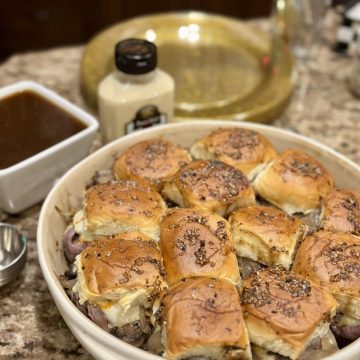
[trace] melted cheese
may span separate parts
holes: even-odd
[[[339,323],[339,325],[360,325],[360,319],[357,319],[348,315],[343,315],[340,320]]]
[[[86,216],[84,211],[83,209],[76,212],[73,219],[73,223],[74,229],[77,234],[79,234],[81,240],[84,241],[92,241],[93,237],[87,230]]]
[[[138,290],[133,292],[129,293],[123,295],[119,301],[113,302],[111,307],[102,308],[103,311],[109,322],[114,326],[118,326],[120,327],[126,324],[134,322],[140,320],[139,311],[139,306],[145,303],[147,299],[147,295],[144,290]]]

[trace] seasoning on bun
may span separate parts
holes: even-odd
[[[237,289],[226,280],[202,277],[194,279],[188,279],[180,283],[169,291],[162,300],[163,308],[162,312],[163,324],[163,342],[165,346],[164,357],[169,360],[193,359],[201,358],[223,360],[238,359],[251,360],[250,345]]]
[[[253,184],[255,190],[261,197],[289,214],[300,213],[306,214],[320,207],[322,201],[333,188],[333,181],[331,176],[327,169],[320,163],[312,157],[304,152],[297,150],[287,150],[278,156],[258,175]]]
[[[160,222],[166,210],[166,205],[161,196],[150,188],[142,185],[134,181],[126,180],[96,185],[89,188],[85,194],[83,204],[83,209],[76,213],[73,220],[75,232],[80,234],[80,238],[86,241],[90,241],[99,236],[108,236],[126,232],[139,231],[149,236],[155,240],[159,240],[159,228]]]
[[[237,208],[254,204],[255,200],[254,192],[247,178],[240,171],[233,167],[222,162],[213,160],[197,160],[181,168],[175,177],[170,181],[166,183],[163,190],[163,194],[181,207],[193,207],[202,210],[206,210],[215,212],[223,216],[228,214]]]
[[[191,161],[191,157],[187,150],[166,140],[160,139],[149,139],[135,144],[124,151],[114,164],[113,171],[117,179],[125,179],[134,180],[146,186],[151,186],[156,190],[161,191],[164,182],[176,174],[180,168]]]
[[[322,211],[321,229],[332,231],[349,233],[360,237],[360,194],[354,191],[342,189],[333,189],[328,195],[324,201]]]
[[[171,286],[184,279],[200,276],[207,276],[225,279],[237,286],[240,284],[240,275],[236,256],[233,250],[232,238],[229,223],[224,219],[218,215],[213,213],[191,209],[174,208],[169,210],[161,225],[160,247],[162,252],[169,285]]]
[[[328,290],[336,299],[340,305],[339,309],[342,314],[339,325],[348,326],[360,326],[360,238],[347,233],[337,233],[326,231],[319,231],[306,238],[300,245],[295,258],[293,269],[296,273],[302,275]],[[360,336],[360,327],[357,330],[357,336]]]
[[[139,320],[139,307],[148,308],[152,305],[151,301],[166,287],[161,255],[158,245],[145,235],[136,232],[122,234],[112,237],[105,237],[96,239],[76,258],[77,280],[74,290],[79,294],[80,304],[87,302],[93,303],[99,306],[107,318],[110,325],[119,327]]]
[[[250,341],[268,351],[288,357],[293,360],[298,359],[314,338],[324,336],[327,332],[331,317],[335,314],[338,304],[331,294],[324,289],[302,277],[284,269],[276,267],[259,271],[246,278],[243,283],[241,298]]]
[[[191,153],[195,159],[214,160],[219,160],[236,168],[246,175],[251,181],[266,165],[270,161],[276,156],[276,152],[272,145],[264,136],[253,130],[242,128],[231,128],[223,129],[219,128],[207,136],[197,141],[191,148]]]
[[[251,207],[241,208],[230,215],[229,222],[231,226],[235,251],[238,256],[248,258],[268,266],[281,265],[286,269],[290,268],[294,258],[297,245],[306,232],[307,228],[302,221],[294,217],[288,215],[284,212],[275,208],[260,206],[249,206]]]

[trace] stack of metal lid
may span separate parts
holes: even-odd
[[[0,287],[5,285],[9,283],[15,279],[25,266],[27,252],[26,239],[16,227],[10,224],[0,223]]]

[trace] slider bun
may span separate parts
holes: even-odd
[[[245,257],[269,266],[281,265],[288,270],[291,266],[297,245],[306,232],[307,228],[299,219],[290,216],[280,210],[274,208],[261,206],[252,206],[239,209],[230,215],[229,222],[231,226],[235,251],[238,256]]]
[[[163,339],[165,347],[164,357],[171,360],[195,357],[203,357],[222,360],[229,359],[251,359],[250,346],[238,294],[236,288],[226,281],[219,279],[213,279],[205,277],[185,280],[170,290],[163,299]]]
[[[215,160],[219,160],[236,168],[245,174],[251,181],[266,164],[276,156],[276,152],[270,142],[264,136],[253,130],[242,128],[232,128],[230,129],[220,129],[216,130],[209,135],[199,140],[192,146],[191,153],[195,159]]]
[[[278,268],[269,268],[257,272],[244,280],[241,295],[246,324],[251,342],[267,350],[290,358],[294,360],[298,358],[313,338],[324,335],[327,331],[330,318],[334,315],[338,305],[335,299],[327,291],[302,277]]]
[[[116,161],[113,168],[114,175],[118,179],[128,179],[137,181],[146,186],[151,186],[160,191],[162,188],[164,181],[176,174],[180,167],[191,161],[191,157],[187,150],[164,139],[150,139],[138,143],[128,148]]]
[[[144,234],[134,232],[121,234],[111,237],[104,237],[96,239],[76,257],[77,281],[74,291],[78,291],[81,305],[87,301],[97,304],[103,311],[112,326],[119,326],[139,320],[139,306],[151,306],[151,299],[161,292],[166,286],[160,250],[157,244]]]
[[[335,189],[329,193],[323,204],[321,227],[325,230],[350,233],[354,235],[360,236],[360,194],[353,191],[342,189]]]
[[[316,160],[304,152],[297,150],[286,150],[272,161],[258,176],[253,183],[256,192],[267,201],[283,210],[289,214],[300,213],[308,213],[320,207],[322,199],[325,198],[332,189],[333,185],[332,177],[326,168]]]
[[[147,289],[155,287],[156,283],[163,279],[164,271],[162,267],[161,256],[158,246],[146,235],[136,232],[119,234],[112,237],[104,237],[94,240],[77,258],[77,263],[81,262],[81,266],[78,268],[84,279],[87,293],[97,298],[116,299],[118,292],[127,291],[140,288]]]
[[[127,180],[123,180],[116,182],[96,185],[88,189],[84,198],[84,231],[92,237],[101,236],[108,236],[124,232],[139,231],[147,235],[156,240],[159,238],[159,224],[166,210],[166,206],[161,196],[156,192],[136,182]]]
[[[163,190],[163,194],[181,207],[193,207],[202,210],[206,210],[215,212],[223,216],[240,207],[251,205],[255,203],[255,197],[254,192],[247,178],[238,170],[231,166],[219,161],[205,160],[197,160],[183,167],[172,180],[166,183]]]
[[[160,245],[162,252],[169,285],[173,285],[183,279],[201,276],[207,276],[225,279],[235,285],[240,285],[240,276],[236,256],[233,250],[232,238],[229,223],[219,215],[199,210],[175,208],[169,210],[161,225]]]
[[[295,272],[310,279],[320,285],[325,287],[332,293],[339,303],[341,312],[345,315],[356,319],[360,322],[360,238],[346,233],[335,233],[327,231],[319,231],[307,237],[301,244],[297,252],[293,268]]]

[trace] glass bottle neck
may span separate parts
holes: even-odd
[[[128,74],[121,71],[116,71],[116,75],[119,80],[124,83],[137,83],[141,84],[142,83],[146,83],[151,81],[155,75],[155,70],[154,70],[144,74],[135,75],[133,74]]]

